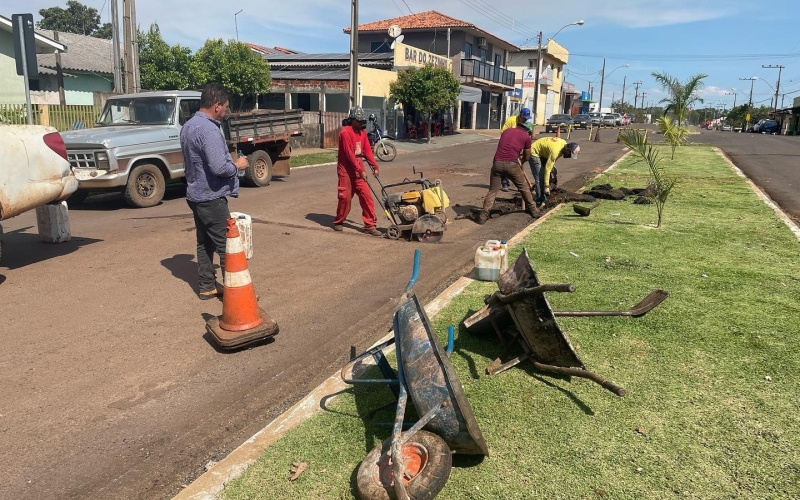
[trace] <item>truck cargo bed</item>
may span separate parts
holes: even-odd
[[[230,143],[253,142],[265,142],[302,134],[302,109],[294,110],[254,110],[249,112],[231,113],[223,122],[222,127],[226,138]]]

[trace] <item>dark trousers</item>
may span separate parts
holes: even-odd
[[[546,164],[547,159],[532,155],[529,160],[529,162],[535,185],[535,202],[539,204],[546,202],[546,196],[544,193],[544,167],[543,160]]]
[[[227,221],[230,216],[227,200],[225,197],[205,202],[186,201],[193,212],[196,229],[199,292],[215,290],[216,286],[216,276],[213,266],[213,255],[215,251],[219,255],[220,267],[224,274],[226,243]]]
[[[490,184],[490,188],[484,200],[483,207],[483,211],[489,211],[494,204],[495,199],[501,188],[501,182],[504,177],[508,178],[517,188],[526,204],[527,207],[534,207],[533,198],[523,171],[519,163],[515,162],[494,161],[491,171]]]

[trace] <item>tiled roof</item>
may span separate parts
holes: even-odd
[[[58,42],[67,46],[67,51],[61,54],[61,63],[64,70],[80,71],[113,75],[112,41],[73,33],[58,32]],[[56,68],[55,54],[38,54],[37,59],[40,66],[48,68]],[[40,34],[49,38],[55,38],[52,30],[35,30]]]
[[[378,21],[361,25],[358,26],[359,31],[386,31],[391,25],[397,25],[403,29],[421,29],[467,27],[478,29],[474,24],[450,17],[434,10],[430,10],[425,12]],[[350,33],[350,27],[346,27],[343,32]]]
[[[249,43],[245,42],[251,49],[262,54],[267,55],[293,54],[298,54],[298,52],[278,46],[274,47],[270,47],[262,46],[257,44]]]
[[[377,21],[370,23],[359,25],[359,32],[386,32],[390,26],[396,25],[405,30],[417,30],[450,28],[460,28],[484,33],[504,43],[509,45],[515,50],[517,50],[516,45],[480,28],[472,23],[451,17],[434,10],[383,20]],[[350,33],[350,27],[343,28],[344,33]]]

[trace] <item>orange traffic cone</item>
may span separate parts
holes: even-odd
[[[596,142],[601,142],[600,139],[600,127],[598,127],[595,133],[595,135],[593,141]]]
[[[224,274],[223,311],[222,315],[208,320],[206,326],[208,333],[224,348],[232,348],[276,335],[279,330],[277,323],[262,309],[258,307],[256,294],[249,273],[242,240],[235,219],[230,217],[227,221],[226,252]]]

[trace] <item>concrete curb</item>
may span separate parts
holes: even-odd
[[[741,170],[737,167],[726,153],[719,148],[713,147],[714,151],[724,159],[737,175],[745,179],[749,186],[766,205],[772,209],[775,213],[787,226],[800,242],[800,229],[788,215],[763,191]]]
[[[315,414],[322,411],[321,404],[322,399],[334,395],[350,387],[341,380],[340,372],[336,372],[314,389],[305,397],[237,448],[175,496],[172,500],[216,500],[228,482],[239,476],[263,454],[266,449],[295,427]],[[468,286],[476,280],[463,276],[456,281],[425,306],[426,313],[432,318],[445,307]],[[533,230],[566,205],[561,203],[516,234],[508,242],[509,248],[521,243]],[[593,178],[593,180],[614,168],[629,155],[629,151],[608,168]],[[374,346],[384,342],[393,337],[392,332],[375,342]],[[330,164],[304,166],[295,168],[308,168]]]

